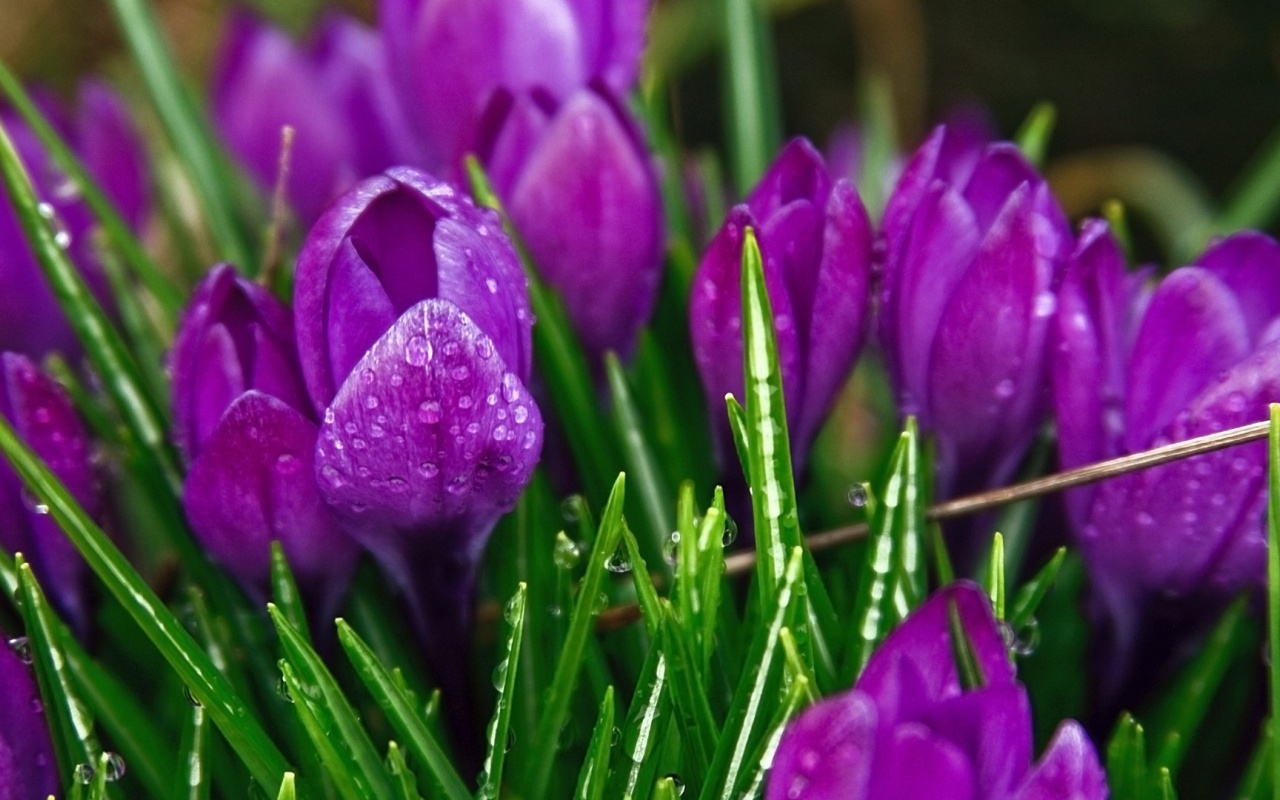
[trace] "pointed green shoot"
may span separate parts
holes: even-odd
[[[575,800],[603,800],[608,778],[611,749],[613,744],[615,704],[613,687],[609,686],[606,690],[601,702],[598,717],[587,750],[587,754],[582,766],[574,795]]]
[[[1034,106],[1015,135],[1014,140],[1018,147],[1032,164],[1038,167],[1043,165],[1048,146],[1056,121],[1056,107],[1050,102],[1042,102]]]
[[[272,588],[272,597],[276,606],[305,642],[312,643],[304,607],[295,579],[280,542],[273,539],[271,543],[270,570],[270,580]]]
[[[515,594],[506,605],[504,614],[509,630],[502,657],[495,669],[495,683],[498,692],[493,716],[486,731],[487,741],[486,755],[478,781],[480,797],[498,797],[502,785],[504,765],[520,662],[519,658],[526,613],[527,585],[520,583]]]
[[[987,588],[997,621],[1003,621],[1006,615],[1005,604],[1006,589],[1005,582],[1005,564],[1004,537],[998,530],[993,536],[992,545],[989,558]]]

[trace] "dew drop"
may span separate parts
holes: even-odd
[[[678,552],[681,536],[678,531],[673,531],[668,537],[663,545],[663,554],[664,558],[670,565],[675,566],[678,559]]]
[[[594,616],[598,615],[604,611],[609,605],[609,598],[604,592],[600,592],[596,597],[591,609],[591,614]]]
[[[93,782],[96,771],[92,765],[88,763],[81,763],[76,765],[74,772],[74,778],[80,785],[88,785]]]
[[[72,243],[72,236],[64,221],[53,206],[48,203],[42,202],[37,205],[37,212],[46,222],[52,234],[56,246],[64,250],[68,249]]]
[[[577,523],[580,518],[580,508],[584,500],[580,495],[574,494],[567,497],[563,500],[560,507],[562,518],[567,522],[571,524]]]
[[[109,783],[120,780],[126,773],[126,764],[124,758],[117,753],[108,751],[103,754],[106,756],[105,773],[105,780]]]
[[[521,392],[518,378],[513,373],[507,373],[503,375],[502,384],[502,394],[505,401],[509,403],[514,403],[520,398]]]
[[[492,278],[487,278],[485,282],[488,289],[491,294],[497,294],[498,290],[498,285],[496,280]]]
[[[504,607],[504,618],[508,624],[514,625],[517,620],[516,610],[517,610],[516,596],[514,596],[508,600]]]
[[[995,389],[995,396],[1000,399],[1008,399],[1015,393],[1015,385],[1013,379],[1004,379],[998,383]]]
[[[464,381],[470,376],[470,369],[465,365],[459,365],[452,370],[452,376],[455,381]]]
[[[1046,291],[1038,294],[1035,299],[1033,311],[1034,315],[1038,317],[1047,317],[1054,313],[1056,309],[1056,297],[1052,292]]]
[[[867,484],[863,483],[858,483],[850,487],[847,494],[847,500],[849,504],[855,507],[860,508],[867,506],[870,498],[869,490]]]
[[[554,546],[553,559],[555,564],[558,568],[567,570],[575,568],[580,561],[581,551],[577,544],[562,533],[557,536]]]
[[[622,574],[630,572],[633,568],[627,552],[624,547],[619,547],[615,552],[606,559],[605,564],[606,569],[614,573]]]
[[[201,707],[201,703],[193,694],[189,686],[185,685],[183,687],[183,695],[189,704],[194,707]]]
[[[505,441],[507,434],[507,429],[505,425],[500,424],[495,427],[492,433],[494,440],[499,441]]]
[[[514,421],[518,424],[523,424],[528,418],[528,411],[527,407],[523,405],[519,405],[512,410]]]
[[[508,660],[504,658],[496,664],[492,673],[492,683],[495,690],[502,691],[504,688],[508,667]]]
[[[366,397],[365,402],[365,407],[370,410],[378,408],[379,403],[378,398],[374,395],[371,394]]]
[[[435,400],[426,400],[419,407],[418,416],[421,421],[428,424],[435,424],[439,422],[441,418],[441,407],[439,402]]]
[[[463,394],[458,398],[457,404],[460,409],[469,409],[473,406],[474,402],[471,396],[467,394]]]
[[[25,636],[8,639],[7,645],[12,652],[16,655],[21,662],[28,665],[33,663],[34,658],[33,653],[29,639]]]
[[[294,701],[286,681],[282,675],[278,680],[275,687],[276,693],[280,698],[289,703],[293,703]]]
[[[424,461],[419,464],[419,473],[423,476],[429,479],[435,477],[439,472],[438,466],[434,462],[428,461]]]
[[[727,547],[733,544],[737,537],[739,530],[736,521],[726,513],[724,523],[724,531],[722,537],[722,546]]]
[[[422,334],[414,334],[406,343],[404,356],[405,360],[410,366],[421,367],[431,360],[433,355],[431,343]]]

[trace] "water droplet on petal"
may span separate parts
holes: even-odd
[[[406,344],[404,357],[409,366],[422,367],[433,358],[433,349],[426,337],[420,334],[413,334]]]
[[[441,418],[441,407],[439,402],[435,400],[426,400],[419,407],[418,416],[421,421],[428,424],[435,424],[439,422]]]

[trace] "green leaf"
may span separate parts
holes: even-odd
[[[359,770],[350,763],[351,759],[329,734],[328,720],[320,718],[325,705],[309,697],[308,693],[314,691],[314,687],[306,684],[298,677],[292,664],[286,659],[281,659],[280,663],[283,685],[300,723],[308,737],[338,794],[345,800],[357,800],[371,795],[363,794],[364,788],[359,782],[356,774]]]
[[[997,621],[1005,620],[1005,566],[1004,537],[998,530],[993,536],[988,566],[988,574],[987,589]]]
[[[1032,164],[1038,167],[1043,165],[1048,146],[1056,121],[1056,107],[1050,102],[1042,102],[1034,106],[1015,135],[1014,140],[1018,147]]]
[[[683,792],[683,787],[678,787],[675,779],[671,776],[665,776],[657,781],[652,796],[653,800],[677,800]]]
[[[649,787],[655,779],[658,759],[654,757],[655,745],[663,739],[670,726],[667,660],[660,647],[651,647],[647,653],[622,733],[621,746],[626,759],[615,771],[606,796],[610,798],[634,798],[647,796]]]
[[[692,774],[700,776],[706,772],[720,737],[720,731],[713,716],[706,691],[706,682],[695,661],[688,637],[670,604],[664,599],[662,603],[662,627],[659,645],[667,656],[672,699],[682,739],[688,743],[686,762],[692,766]]]
[[[529,759],[521,764],[526,797],[545,797],[547,793],[559,740],[559,732],[567,723],[573,691],[576,687],[588,636],[591,632],[596,603],[604,582],[605,562],[617,550],[623,531],[622,510],[625,499],[625,474],[619,474],[602,515],[599,533],[595,540],[588,565],[582,579],[569,623],[569,628],[556,668],[532,747],[526,751]]]
[[[601,702],[599,712],[581,769],[574,795],[575,800],[603,800],[608,779],[610,759],[614,732],[614,689],[610,685],[606,690]]]
[[[36,676],[53,740],[60,770],[64,775],[71,772],[80,764],[95,765],[103,753],[95,734],[93,720],[76,693],[62,650],[58,621],[29,565],[18,555],[15,560],[29,649],[33,657]]]
[[[270,577],[273,601],[284,617],[305,643],[312,644],[304,606],[295,579],[280,542],[273,539],[271,543],[270,570]]]
[[[327,667],[307,642],[274,604],[268,604],[267,608],[278,635],[284,659],[292,669],[293,680],[289,687],[295,708],[301,717],[311,717],[319,727],[326,742],[339,741],[337,762],[325,762],[332,776],[335,771],[344,771],[343,785],[358,793],[349,798],[374,798],[390,800],[391,786],[382,762],[353,708]]]
[[[175,775],[174,783],[168,796],[178,800],[207,800],[210,796],[212,777],[208,760],[209,728],[204,710],[200,705],[193,705],[186,715],[177,752],[179,768]]]
[[[1066,547],[1060,547],[1046,565],[1020,589],[1015,599],[1009,623],[1016,632],[1032,622],[1037,609],[1056,579],[1065,559],[1067,552]]]
[[[1209,234],[1227,234],[1244,229],[1270,227],[1280,209],[1280,128],[1276,128],[1269,136],[1258,153],[1254,156],[1230,191],[1220,210],[1213,220]]]
[[[1271,720],[1280,719],[1280,639],[1280,404],[1272,403],[1270,410],[1268,497],[1268,580],[1267,584],[1268,634],[1270,660],[1269,665],[1269,685],[1271,697]],[[1280,757],[1272,757],[1271,783],[1275,797],[1280,800]]]
[[[295,800],[296,796],[295,783],[295,774],[292,772],[286,772],[282,778],[280,788],[277,796],[277,800]]]
[[[595,503],[605,496],[607,475],[612,474],[618,461],[612,453],[612,437],[599,409],[595,387],[588,364],[560,300],[543,282],[517,232],[514,228],[480,163],[474,156],[467,156],[466,165],[473,195],[478,204],[496,210],[502,218],[504,229],[514,241],[527,277],[531,307],[537,321],[533,333],[535,362],[560,420],[564,422],[562,429],[572,451],[579,475],[586,485],[588,497]]]
[[[939,585],[944,586],[950,585],[955,579],[955,574],[946,543],[940,525],[936,522],[928,524],[929,537],[935,570]]]
[[[749,757],[765,735],[761,721],[770,714],[784,697],[782,686],[783,677],[780,632],[801,612],[804,598],[795,593],[803,571],[803,552],[798,548],[793,548],[787,562],[775,601],[770,606],[766,624],[757,625],[744,666],[744,679],[739,683],[713,760],[700,796],[703,800],[736,798],[749,766]]]
[[[247,269],[257,264],[246,239],[235,222],[231,192],[227,182],[228,166],[213,139],[212,129],[181,83],[181,75],[151,9],[145,0],[111,0],[111,5],[152,101],[152,105],[201,205],[201,218],[207,222],[220,257]]]
[[[969,691],[980,688],[986,684],[986,678],[982,671],[973,643],[963,625],[958,608],[952,599],[948,605],[949,639],[962,690]]]
[[[670,492],[658,466],[655,454],[648,441],[645,428],[633,401],[621,363],[612,351],[605,355],[605,364],[613,406],[614,419],[628,473],[632,477],[633,493],[639,497],[646,535],[641,542],[646,561],[653,564],[664,583],[670,585],[673,579],[671,567],[661,556],[664,540],[675,527],[669,504]]]
[[[652,640],[658,636],[663,617],[657,590],[649,573],[647,563],[634,536],[628,527],[623,525],[622,538],[626,550],[637,598],[646,632]]]
[[[745,195],[763,174],[779,148],[781,137],[781,120],[768,21],[758,0],[720,0],[723,4],[723,24],[725,33],[722,95],[727,101],[725,116],[729,133],[729,151],[733,167],[734,184],[740,195]]]
[[[392,781],[398,800],[423,800],[417,790],[416,780],[413,772],[407,765],[403,754],[395,740],[388,743],[388,744],[388,750],[386,760],[387,771]]]
[[[859,195],[873,220],[878,220],[883,211],[886,200],[886,178],[899,154],[896,125],[894,117],[893,91],[889,80],[882,75],[865,76],[859,88],[859,119],[863,135],[864,150],[860,174],[856,176],[832,176],[856,178]]]
[[[480,776],[477,798],[497,798],[502,784],[504,764],[520,661],[521,643],[524,627],[526,609],[527,587],[522,583],[505,607],[504,615],[509,627],[504,653],[495,670],[495,680],[497,695],[494,713],[486,732],[487,738],[487,752]]]
[[[765,777],[771,767],[779,744],[787,723],[801,708],[814,700],[815,687],[806,677],[796,677],[792,682],[770,726],[770,733],[758,749],[758,754],[752,760],[754,767],[752,777],[741,797],[755,798],[760,796]]]
[[[387,718],[395,734],[403,739],[408,751],[427,772],[447,800],[468,800],[470,794],[438,740],[419,713],[410,697],[365,642],[343,619],[337,619],[336,624],[340,643],[360,678]]]
[[[1111,800],[1145,800],[1149,780],[1144,732],[1142,726],[1126,711],[1117,724],[1107,749],[1107,772]]]
[[[1274,757],[1274,739],[1273,726],[1269,719],[1263,724],[1261,735],[1242,777],[1234,800],[1265,800],[1272,795],[1269,771]]]

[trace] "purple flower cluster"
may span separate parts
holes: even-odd
[[[787,726],[774,757],[766,794],[767,800],[888,800],[892,798],[948,798],[982,800],[1105,800],[1108,794],[1105,777],[1091,741],[1075,721],[1063,722],[1037,764],[1031,766],[1032,738],[1029,700],[1019,681],[987,599],[975,585],[959,584],[938,593],[905,619],[874,654],[851,691],[815,704]],[[953,612],[970,644],[982,681],[980,686],[965,690],[956,667],[950,617]]]

